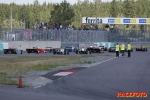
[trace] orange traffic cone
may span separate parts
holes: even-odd
[[[23,87],[22,84],[22,77],[20,76],[18,87],[18,88],[22,88]]]

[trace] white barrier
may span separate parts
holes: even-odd
[[[0,51],[3,51],[3,49],[8,49],[9,48],[8,43],[6,43],[0,42]]]
[[[22,50],[26,50],[28,48],[39,47],[45,49],[43,48],[49,47],[56,48],[60,48],[61,46],[61,42],[59,41],[8,41],[9,47],[12,48],[16,48]]]

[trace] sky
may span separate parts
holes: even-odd
[[[20,4],[29,4],[27,3],[32,4],[33,4],[34,0],[0,0],[0,3],[5,3],[9,4],[15,2],[13,3]],[[42,3],[45,1],[48,3],[48,2],[53,3],[59,3],[63,1],[64,0],[42,0],[38,0],[40,4],[44,4]],[[66,0],[71,4],[73,4],[77,2],[77,0]],[[109,2],[113,0],[102,0],[102,2],[107,2],[108,1]],[[91,2],[94,0],[89,0]],[[85,0],[80,0],[83,1]]]

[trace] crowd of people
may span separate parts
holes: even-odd
[[[91,26],[81,25],[81,26],[77,28],[73,25],[68,27],[64,26],[63,26],[61,22],[60,23],[56,23],[56,21],[53,25],[49,25],[45,22],[41,22],[41,24],[37,26],[35,24],[34,29],[44,29],[49,30],[47,29],[58,30],[99,30],[98,25],[89,25]]]

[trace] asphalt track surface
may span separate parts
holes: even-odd
[[[60,54],[46,53],[38,53],[40,54],[36,53],[32,53],[28,54],[29,53],[24,53],[22,54],[0,54],[0,57],[19,57],[26,56],[30,57],[35,56],[39,57],[44,56],[68,56],[68,55]],[[83,54],[77,54],[74,52],[70,52],[69,55],[83,55]],[[97,54],[108,54],[112,54],[107,52],[107,51],[104,51],[104,53],[97,53]],[[91,54],[96,54],[95,52]],[[87,54],[84,54],[84,56],[85,55]],[[90,55],[90,54],[89,53],[89,55]]]
[[[39,87],[34,89],[30,88],[17,88],[13,86],[0,85],[0,100],[150,100],[150,51],[146,52],[136,52],[136,51],[132,53],[131,58],[126,57],[127,55],[124,57],[115,58],[113,59],[95,66],[87,68],[57,80],[44,86]],[[116,93],[118,92],[147,92],[148,96],[147,98],[117,98]]]
[[[24,53],[22,54],[0,54],[0,57],[13,57],[26,56],[40,56],[38,57],[43,56],[50,56],[55,55],[52,53],[42,53],[36,54],[38,53],[33,53],[27,54],[29,53]],[[56,55],[54,56],[58,56],[62,55],[67,56],[67,55],[61,54],[55,54]],[[73,53],[72,51],[69,55],[75,55],[74,51]]]

